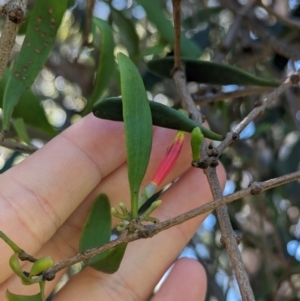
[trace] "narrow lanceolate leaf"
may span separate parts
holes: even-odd
[[[151,113],[146,93],[142,79],[137,69],[128,57],[121,53],[118,53],[118,60],[121,77],[121,87],[123,107],[123,115],[125,131],[128,169],[128,176],[131,195],[131,210],[133,219],[138,217],[138,197],[141,184],[147,168],[150,156],[152,141],[152,120]]]
[[[185,65],[185,69],[187,81],[193,82],[222,85],[228,85],[232,84],[239,85],[267,86],[272,87],[276,87],[280,85],[277,82],[271,81],[256,77],[237,68],[228,65],[215,63],[206,61],[191,60],[187,59],[182,59]],[[162,59],[153,60],[147,63],[147,65],[150,71],[159,76],[167,78],[172,78],[171,72],[174,66],[174,57],[166,57]]]
[[[7,290],[6,293],[6,299],[9,301],[43,301],[41,293],[40,293],[33,295],[29,296],[23,295],[18,295],[14,294]]]
[[[187,132],[191,132],[196,127],[200,128],[204,136],[213,140],[221,141],[225,138],[223,136],[213,132],[184,115],[177,110],[162,104],[158,102],[150,101],[149,102],[152,118],[152,124],[154,125],[171,129],[180,130]],[[95,104],[93,110],[94,115],[99,118],[112,120],[119,121],[124,121],[122,113],[123,108],[122,99],[118,97],[111,97],[103,99]]]
[[[84,112],[86,114],[90,113],[93,105],[103,94],[108,87],[109,82],[114,72],[115,65],[114,56],[114,51],[115,45],[112,30],[108,23],[98,18],[94,18],[93,21],[95,26],[100,29],[101,35],[101,43],[100,58],[97,70],[94,86],[93,92],[92,96],[88,100],[87,105]],[[94,36],[96,33],[94,31]]]
[[[105,194],[100,194],[96,200],[90,212],[83,229],[81,236],[79,245],[79,249],[81,252],[95,247],[100,246],[110,241],[111,231],[111,210],[109,200]],[[126,249],[127,244],[125,244],[105,252],[91,258],[85,262],[88,265],[99,271],[107,273],[113,273],[117,271],[119,267]]]
[[[162,40],[167,41],[171,47],[173,47],[174,41],[174,29],[170,20],[167,19],[164,15],[160,0],[137,0],[136,2],[140,4],[146,11],[147,17],[150,22],[155,25],[160,35]],[[183,33],[181,36],[181,45],[180,45],[182,56],[190,58],[195,58],[195,59],[199,58],[202,52],[200,48],[191,40],[189,40]]]
[[[21,95],[26,89],[30,88],[36,77],[48,58],[51,51],[54,45],[56,34],[64,13],[67,7],[68,0],[49,0],[45,1],[36,1],[33,9],[30,15],[30,18],[25,37],[21,50],[12,70],[12,75],[7,84],[5,91],[3,105],[3,129],[4,131],[8,129],[13,110],[17,104]]]

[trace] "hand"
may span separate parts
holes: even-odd
[[[43,148],[0,176],[0,229],[29,254],[39,257],[50,255],[58,262],[75,255],[78,251],[78,243],[83,224],[95,197],[103,191],[107,194],[114,207],[121,201],[129,205],[129,190],[127,176],[125,143],[122,123],[97,119],[93,116],[89,115],[52,140]],[[187,222],[160,233],[152,238],[136,241],[128,245],[124,259],[118,272],[112,275],[103,274],[88,267],[72,278],[67,284],[55,297],[54,301],[69,300],[146,300],[166,270],[170,267],[206,216],[202,215]],[[191,152],[188,138],[177,163],[163,185],[182,175],[180,179],[160,197],[164,202],[153,214],[162,221],[199,206],[212,200],[210,190],[202,170],[190,167]],[[153,300],[204,300],[206,284],[205,273],[200,264],[193,260],[181,259],[175,265],[168,279]],[[0,299],[4,301],[6,288],[17,294],[35,294],[39,288],[32,286],[22,286],[19,278],[14,275],[8,264],[12,251],[4,242],[0,240]],[[154,127],[153,148],[150,164],[143,185],[147,185],[160,161],[164,157],[166,149],[175,135],[175,131]],[[54,280],[46,284],[46,294],[50,294],[63,272],[57,274]],[[218,173],[222,186],[226,180],[223,168],[219,166]],[[30,270],[27,262],[22,270]],[[114,227],[118,221],[113,219]]]

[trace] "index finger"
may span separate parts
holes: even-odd
[[[16,166],[0,176],[0,184],[4,187],[0,193],[0,229],[28,253],[35,254],[45,242],[49,240],[57,230],[86,197],[98,186],[100,182],[122,166],[126,161],[126,154],[123,123],[114,122],[98,119],[91,115],[84,118],[54,139],[43,148]],[[160,148],[155,150],[157,154],[165,150],[174,135],[174,131],[155,127],[153,132],[155,141],[160,143],[153,143]],[[10,249],[2,243],[1,249],[2,255],[0,265],[1,272],[0,281],[2,281],[11,275],[12,271],[8,267],[8,260],[11,253]]]
[[[44,147],[19,164],[0,176],[0,184],[2,188],[0,194],[0,229],[32,255],[54,234],[57,229],[104,177],[124,163],[126,158],[123,129],[123,123],[101,120],[90,115],[80,121],[52,140]],[[6,265],[12,250],[2,244],[0,270]],[[0,281],[6,278],[5,272],[0,274]]]

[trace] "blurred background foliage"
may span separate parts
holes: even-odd
[[[120,95],[119,76],[113,58],[108,64],[103,54],[114,56],[119,50],[127,53],[140,69],[150,99],[178,108],[180,101],[174,82],[170,79],[163,79],[156,76],[147,69],[146,62],[172,54],[173,31],[172,22],[172,0],[114,0],[110,1],[70,0],[68,9],[58,33],[56,45],[50,57],[31,90],[25,93],[14,113],[14,118],[23,117],[28,135],[33,145],[42,146],[54,136],[79,120],[88,112],[87,105],[91,99],[96,100],[102,97]],[[270,0],[252,1],[252,6],[247,7],[249,0],[182,0],[182,56],[227,64],[269,80],[282,80],[299,67],[299,58],[295,53],[299,52],[300,4],[298,0]],[[271,190],[259,196],[250,196],[230,204],[228,208],[234,230],[242,239],[240,247],[255,295],[256,300],[300,300],[300,215],[299,206],[300,186],[298,181]],[[232,144],[221,157],[228,174],[224,195],[245,188],[253,181],[261,181],[280,176],[298,169],[300,148],[300,116],[299,87],[293,87],[272,104],[265,112],[244,130],[239,141]],[[225,251],[220,243],[220,231],[214,214],[210,214],[184,251],[182,255],[197,258],[206,268],[208,275],[208,288],[207,301],[240,300],[238,288]],[[225,134],[246,116],[272,89],[268,88],[253,89],[248,96],[231,97],[229,93],[214,101],[216,95],[244,90],[239,85],[215,86],[190,82],[188,88],[214,131]],[[1,147],[0,164],[2,172],[24,159],[25,155]],[[28,24],[24,21],[11,60],[11,64],[17,56]],[[92,16],[104,20],[108,26],[92,23]],[[8,137],[20,140],[12,126]],[[2,95],[5,84],[5,77],[0,83]],[[29,13],[34,1],[29,0]]]

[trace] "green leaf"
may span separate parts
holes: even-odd
[[[39,293],[35,295],[28,296],[22,295],[18,295],[14,294],[7,290],[6,293],[6,297],[8,301],[43,301],[41,294],[42,293]]]
[[[95,26],[99,28],[101,32],[101,53],[94,85],[93,94],[88,100],[87,105],[84,111],[84,115],[90,113],[93,105],[103,94],[108,87],[109,82],[114,72],[115,67],[114,52],[115,45],[112,31],[111,27],[104,21],[98,18],[94,18],[93,21]]]
[[[174,41],[174,29],[171,22],[165,16],[162,9],[160,0],[151,0],[153,1],[145,0],[137,0],[136,2],[140,4],[144,9],[146,11],[147,17],[151,23],[155,25],[162,39],[166,41],[173,47]],[[181,36],[181,55],[190,58],[199,58],[202,52],[200,48],[191,40],[187,38],[183,33]]]
[[[26,143],[29,145],[31,144],[30,138],[29,137],[26,131],[24,120],[22,118],[18,118],[18,119],[13,120],[13,125],[20,138]]]
[[[108,198],[105,194],[100,194],[97,198],[91,209],[84,226],[81,235],[79,244],[79,248],[80,252],[102,245],[110,241],[111,231],[111,219],[110,204]],[[87,264],[91,263],[99,258],[103,254],[99,254],[92,259],[87,262]]]
[[[119,268],[122,260],[124,256],[126,250],[127,244],[124,243],[113,249],[105,252],[99,255],[102,255],[98,260],[94,260],[92,264],[91,262],[89,265],[90,266],[97,270],[108,274],[112,274],[116,272]]]
[[[27,30],[30,18],[31,11],[27,10],[26,14],[26,18],[25,19],[21,24],[19,31],[18,30],[18,35],[25,35]]]
[[[17,276],[18,275],[21,279],[23,276],[24,275],[22,270],[19,264],[19,257],[18,253],[14,253],[10,258],[9,263],[11,268]]]
[[[133,60],[137,58],[139,51],[139,38],[137,34],[135,26],[132,20],[126,18],[122,12],[116,10],[111,7],[111,13],[113,21],[118,28],[120,33],[120,37],[123,44],[124,44],[128,51],[130,58]]]
[[[20,277],[21,280],[24,285],[30,285],[35,283],[34,280],[31,279],[26,276],[23,272],[20,266],[19,261],[18,253],[15,253],[10,257],[9,264],[11,268],[18,277]]]
[[[3,104],[3,130],[7,131],[9,127],[11,118],[14,108],[17,104],[22,94],[26,89],[30,88],[32,84],[48,58],[55,42],[55,37],[65,11],[67,7],[68,0],[48,0],[46,1],[36,1],[30,16],[28,27],[26,33],[25,39],[18,57],[14,64],[12,71],[12,75],[9,80],[5,90]]]
[[[80,252],[102,245],[110,241],[111,231],[111,215],[110,204],[108,198],[105,194],[100,194],[96,200],[90,212],[83,229],[80,240],[79,247]],[[97,270],[102,272],[111,274],[117,271],[124,255],[127,244],[123,244],[113,249],[100,254],[93,257],[86,261],[85,263],[90,266]]]
[[[186,77],[188,82],[194,82],[211,84],[224,85],[228,85],[232,84],[239,85],[246,85],[263,86],[278,87],[279,85],[277,82],[271,81],[256,77],[237,68],[228,65],[215,63],[206,61],[191,60],[187,59],[181,59],[185,64]],[[174,57],[164,57],[166,58],[149,61],[147,65],[150,71],[157,75],[161,77],[172,78],[171,73],[174,66]]]
[[[13,112],[13,118],[23,118],[26,125],[29,125],[42,131],[46,133],[51,137],[56,136],[57,132],[49,122],[47,118],[44,110],[42,106],[39,98],[29,89],[24,92],[21,96],[20,99]],[[4,74],[0,82],[0,95],[4,95],[5,88],[11,75],[11,70],[7,69]],[[3,108],[3,99],[1,96],[0,101],[0,107]]]
[[[121,53],[118,53],[118,60],[121,77],[121,87],[123,106],[123,113],[126,141],[128,172],[128,176],[131,195],[131,210],[132,218],[138,218],[138,199],[140,187],[147,168],[150,156],[152,141],[152,120],[151,113],[146,93],[141,76],[135,66],[128,57]]]
[[[152,124],[157,126],[184,131],[187,132],[192,132],[195,127],[199,127],[205,137],[218,141],[222,141],[224,137],[218,134],[213,132],[189,118],[183,114],[179,112],[179,111],[155,101],[149,101],[150,108],[152,117]],[[112,97],[103,99],[95,104],[93,110],[94,115],[99,118],[117,121],[123,121],[123,110],[122,99],[119,97]]]

